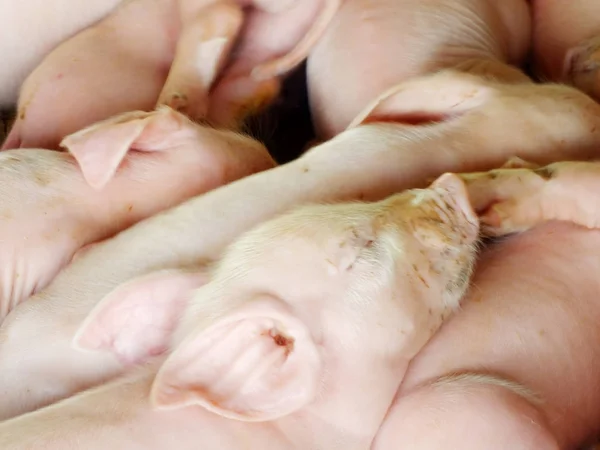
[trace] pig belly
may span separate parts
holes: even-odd
[[[411,78],[474,59],[508,61],[519,63],[524,59],[529,37],[529,27],[525,25],[513,26],[515,44],[503,43],[499,37],[507,33],[498,19],[503,12],[481,0],[446,1],[392,0],[350,0],[345,3],[308,59],[307,72],[310,103],[318,133],[324,138],[329,138],[345,129],[359,112],[371,101],[387,89]],[[511,7],[520,22],[528,23],[522,18],[529,20],[527,5],[521,0],[502,1],[502,6]]]
[[[111,12],[122,0],[54,0],[50,2],[43,0],[20,0],[18,1],[4,1],[0,3],[0,16],[2,20],[2,36],[0,40],[0,52],[2,59],[0,66],[0,109],[11,107],[16,103],[19,88],[27,76],[54,47],[77,32],[91,25]]]
[[[82,32],[60,46],[45,59],[26,80],[20,95],[18,113],[12,132],[20,133],[20,148],[42,148],[57,149],[60,142],[65,136],[103,119],[124,112],[134,110],[152,110],[167,76],[175,46],[175,33],[178,20],[175,9],[170,6],[172,2],[157,2],[153,0],[137,0],[123,6],[112,15],[97,25]]]
[[[447,323],[410,365],[400,392],[401,397],[416,395],[446,395],[431,392],[431,388],[417,386],[453,373],[470,372],[495,375],[524,386],[542,400],[538,408],[543,417],[536,422],[550,424],[560,448],[573,449],[599,431],[600,419],[600,326],[600,308],[596,296],[600,288],[597,275],[600,270],[600,231],[590,231],[566,223],[550,222],[528,232],[510,237],[485,252],[472,284],[472,290],[462,312]],[[457,421],[448,410],[446,418]],[[461,422],[460,426],[467,428],[470,424]]]

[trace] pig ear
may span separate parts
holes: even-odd
[[[156,145],[162,142],[169,131],[176,131],[182,124],[182,116],[168,107],[162,107],[152,112],[133,111],[116,116],[90,126],[64,138],[60,145],[70,152],[77,162],[87,183],[93,188],[99,190],[103,188],[113,176],[129,151],[154,151],[163,149]]]
[[[283,302],[271,297],[265,296],[251,302],[220,320],[212,326],[193,333],[177,347],[159,370],[152,387],[151,400],[156,409],[171,409],[196,404],[224,417],[244,421],[267,421],[287,415],[310,403],[316,394],[321,373],[321,363],[319,354],[306,326],[285,308]]]
[[[454,211],[461,213],[468,223],[460,237],[470,240],[475,240],[479,233],[479,220],[472,206],[466,186],[464,182],[458,175],[451,173],[446,173],[437,178],[431,185],[429,189],[435,189],[440,193],[445,204]],[[439,230],[432,230],[429,221],[424,221],[423,224],[416,224],[415,228],[417,237],[427,245],[437,247],[448,245],[448,241],[447,236],[443,237],[439,234]]]
[[[352,121],[348,128],[352,128],[366,123],[377,122],[395,122],[416,125],[444,121],[463,114],[485,103],[494,94],[494,89],[490,86],[490,82],[469,74],[450,70],[446,70],[433,75],[423,76],[397,85],[385,92],[377,98]]]
[[[137,278],[118,287],[104,298],[87,317],[77,332],[73,340],[73,346],[80,350],[111,350],[123,364],[128,365],[141,363],[149,357],[160,354],[167,349],[173,331],[194,290],[208,281],[208,274],[202,271],[192,272],[169,270],[154,273]]]

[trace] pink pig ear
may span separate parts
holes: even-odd
[[[442,189],[445,193],[446,201],[450,204],[455,211],[460,211],[465,218],[470,222],[474,224],[478,224],[478,218],[473,208],[465,182],[456,174],[452,173],[445,173],[439,177],[432,183],[430,187],[436,189]]]
[[[352,128],[365,123],[378,122],[396,122],[416,125],[425,123],[445,121],[453,117],[461,115],[485,103],[494,93],[494,89],[490,86],[490,82],[469,74],[451,70],[445,70],[432,75],[423,76],[397,85],[380,95],[355,118],[347,128]]]
[[[208,328],[192,334],[176,348],[160,369],[154,381],[151,393],[151,401],[156,409],[171,409],[196,404],[224,417],[244,421],[266,421],[287,415],[301,408],[313,400],[317,392],[321,370],[320,356],[306,326],[289,312],[281,301],[271,297],[265,296],[247,304]]]
[[[87,183],[93,188],[99,190],[103,188],[113,176],[129,151],[155,151],[164,149],[165,138],[168,134],[180,128],[186,119],[178,113],[167,107],[162,107],[153,112],[134,111],[115,116],[97,123],[64,138],[60,145],[68,150],[76,160]]]
[[[87,317],[77,332],[73,340],[73,347],[82,350],[111,350],[124,365],[138,364],[152,356],[160,354],[167,349],[172,334],[194,290],[208,281],[208,274],[202,271],[190,272],[175,270],[166,270],[137,278],[118,287],[104,298]]]

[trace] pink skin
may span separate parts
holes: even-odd
[[[85,319],[99,302],[124,282],[163,269],[218,259],[224,248],[245,231],[297,205],[309,202],[336,202],[355,199],[378,200],[412,186],[419,186],[447,171],[487,170],[498,167],[515,154],[544,163],[567,159],[582,159],[596,154],[600,141],[600,115],[600,106],[583,94],[567,86],[531,85],[509,85],[487,81],[465,74],[448,72],[408,82],[398,87],[396,93],[366,115],[367,124],[357,126],[312,149],[293,162],[245,178],[188,201],[169,211],[140,223],[85,252],[59,274],[50,286],[15,309],[0,327],[0,418],[8,418],[68,396],[80,390],[103,382],[123,372],[127,367],[110,352],[79,352],[72,347],[73,337]],[[413,124],[418,112],[419,117],[436,116],[441,122],[420,126]],[[379,117],[393,117],[397,123],[375,123]]]
[[[208,119],[216,125],[234,127],[247,116],[270,102],[278,92],[281,77],[304,59],[335,13],[339,0],[308,0],[280,5],[274,9],[270,2],[263,2],[247,12],[236,2],[209,0],[132,0],[125,2],[108,17],[64,42],[48,55],[25,81],[20,93],[17,119],[2,148],[37,147],[56,149],[62,137],[95,122],[119,113],[134,110],[151,110],[156,105],[166,104],[195,119]],[[209,98],[210,89],[215,89],[214,99]],[[277,12],[267,14],[260,7]]]
[[[2,284],[0,294],[0,323],[19,302],[44,289],[81,247],[106,238],[142,220],[193,196],[257,171],[271,168],[274,164],[266,149],[258,142],[232,132],[214,130],[196,125],[180,114],[167,108],[151,113],[135,112],[112,118],[67,137],[63,142],[69,153],[46,150],[12,150],[0,154],[0,180],[5,189],[1,213],[0,239],[3,243],[0,261]]]
[[[446,175],[429,188],[407,191],[379,202],[305,206],[257,227],[240,237],[227,251],[207,283],[196,291],[188,305],[177,286],[189,277],[201,282],[193,272],[170,274],[179,281],[161,293],[159,302],[148,301],[147,293],[160,287],[153,278],[145,277],[99,305],[85,322],[75,341],[80,346],[109,349],[137,363],[156,352],[158,346],[167,347],[182,311],[184,315],[172,339],[172,351],[157,370],[156,362],[127,378],[82,394],[57,404],[0,424],[0,447],[20,450],[42,441],[45,448],[67,450],[85,442],[86,448],[163,449],[176,442],[177,449],[196,449],[200,438],[206,448],[232,449],[247,448],[289,449],[368,450],[400,383],[397,375],[457,306],[468,284],[478,236],[478,223],[460,178]],[[161,273],[162,285],[171,283]]]
[[[19,88],[25,79],[43,59],[48,54],[63,41],[107,15],[123,1],[121,0],[89,0],[84,2],[71,0],[54,0],[50,2],[43,0],[24,0],[16,2],[12,1],[1,2],[0,7],[3,34],[0,43],[0,53],[2,57],[0,68],[0,109],[12,107],[17,101]]]
[[[542,166],[516,158],[512,158],[503,168],[485,172],[463,174],[459,175],[468,185],[472,200],[480,215],[489,235],[504,234],[528,230],[539,223],[554,220],[569,221],[588,228],[600,228],[600,216],[597,212],[597,195],[600,182],[600,162],[565,161]]]
[[[397,399],[379,436],[376,449],[416,448],[425,450],[443,448],[488,449],[574,449],[600,433],[600,391],[597,386],[600,369],[600,310],[597,299],[600,264],[600,230],[589,230],[566,223],[551,222],[495,244],[484,253],[473,280],[473,289],[460,313],[447,323],[411,364]],[[460,383],[434,382],[445,375],[462,372],[491,374],[497,378],[490,382],[472,377]],[[486,424],[495,419],[501,419],[500,425],[492,427]],[[515,431],[509,441],[508,430]]]
[[[533,12],[533,59],[535,71],[540,78],[556,82],[563,82],[572,84],[600,101],[600,78],[599,74],[600,56],[600,4],[592,0],[572,0],[567,2],[559,0],[531,0]]]
[[[523,63],[529,50],[530,34],[530,17],[527,1],[521,0],[347,0],[309,57],[307,69],[309,96],[313,118],[318,134],[325,140],[345,129],[364,106],[386,90],[403,81],[444,68],[456,67],[462,70],[511,82],[528,81],[527,77],[516,67]]]

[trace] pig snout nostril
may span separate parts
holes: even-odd
[[[269,330],[269,335],[272,337],[275,344],[280,347],[285,347],[285,352],[288,356],[293,350],[295,341],[293,338],[285,336],[281,332],[276,329]]]

